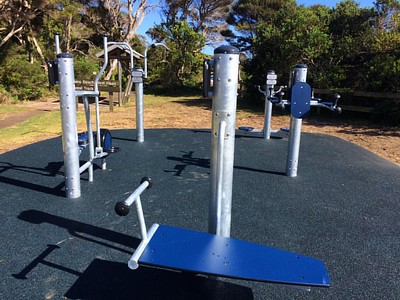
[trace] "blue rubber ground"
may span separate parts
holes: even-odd
[[[400,168],[393,164],[355,145],[327,135],[302,134],[298,178],[284,177],[286,161],[287,133],[281,133],[281,139],[262,140],[249,134],[236,137],[232,221],[232,237],[301,254],[322,260],[328,269],[332,286],[307,292],[278,285],[219,278],[213,279],[194,274],[142,267],[135,271],[128,270],[127,262],[139,241],[140,232],[134,211],[126,217],[119,217],[114,212],[114,206],[136,188],[143,176],[150,176],[154,181],[153,187],[141,195],[147,224],[157,223],[207,232],[207,215],[209,194],[210,130],[188,130],[161,129],[145,131],[145,143],[135,143],[135,130],[112,130],[113,146],[122,148],[120,152],[112,154],[107,161],[107,171],[95,170],[94,183],[88,183],[86,173],[82,181],[82,198],[70,201],[64,197],[63,164],[60,138],[41,142],[0,155],[0,219],[2,226],[0,239],[1,299],[265,299],[398,299],[400,292]]]

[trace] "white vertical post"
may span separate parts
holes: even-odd
[[[271,93],[276,83],[276,75],[274,71],[272,70],[268,70],[267,75],[266,87],[265,96],[264,120],[263,135],[263,139],[270,139],[271,131],[272,106],[272,102],[270,102],[268,98],[271,96]]]
[[[230,237],[233,174],[235,131],[237,99],[239,59],[239,50],[231,46],[221,46],[214,51],[214,83],[212,113],[211,170],[211,196],[209,204],[209,233],[215,234],[226,237]]]
[[[76,113],[75,88],[74,81],[73,56],[68,53],[60,53],[57,55],[59,75],[59,90],[62,126],[62,137],[64,161],[65,188],[67,198],[79,198],[81,195],[79,166],[79,150],[77,130]]]
[[[56,32],[54,38],[55,36],[55,40],[56,54],[57,54],[61,53],[60,46],[59,38],[59,34],[60,33]]]
[[[144,112],[143,79],[143,69],[141,68],[137,68],[133,69],[133,73],[140,74],[140,79],[138,75],[137,77],[132,76],[132,80],[136,78],[135,86],[136,98],[136,120],[137,138],[137,142],[144,142]]]
[[[291,177],[296,177],[297,175],[299,154],[300,146],[300,142],[302,123],[302,119],[296,118],[292,115],[291,117],[289,139],[288,148],[288,152],[286,170],[286,176]],[[297,82],[306,82],[307,74],[307,65],[302,64],[296,66],[294,70],[293,82],[292,86]]]
[[[95,156],[94,149],[94,145],[93,132],[91,120],[90,109],[88,97],[86,95],[82,97],[83,99],[84,106],[85,110],[87,129],[88,140],[89,154],[89,161],[91,162],[89,168],[89,182],[93,182],[93,161]]]

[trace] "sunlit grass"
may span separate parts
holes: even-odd
[[[0,120],[3,120],[11,115],[15,113],[23,112],[29,110],[26,108],[21,106],[11,105],[0,105]]]

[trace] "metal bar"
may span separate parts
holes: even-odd
[[[137,189],[131,193],[131,195],[124,201],[118,202],[115,207],[116,213],[121,216],[125,216],[129,213],[131,205],[135,202],[136,207],[137,215],[139,222],[142,238],[143,239],[147,239],[147,230],[146,226],[142,207],[140,197],[141,193],[146,189],[150,188],[152,185],[152,181],[150,177],[145,177],[141,179],[141,183]]]
[[[91,161],[88,161],[83,165],[79,168],[80,175],[81,174],[86,170],[91,167],[93,167],[93,161],[89,160]],[[93,177],[92,180],[93,182]]]
[[[131,206],[138,196],[140,196],[143,191],[149,186],[149,182],[148,181],[144,181],[128,198],[124,201],[126,205]]]
[[[161,43],[154,43],[152,44],[147,46],[144,51],[144,67],[143,78],[146,79],[148,78],[148,74],[147,73],[148,69],[147,62],[147,53],[149,49],[150,48],[154,48],[158,46],[160,46],[164,47],[167,51],[171,51],[170,50],[165,44]]]
[[[100,115],[99,100],[99,96],[95,96],[96,121],[96,135],[97,137],[96,154],[102,153],[101,141],[100,130]],[[105,70],[108,64],[108,55],[107,40],[107,36],[103,36],[104,61],[102,67],[96,77],[94,81],[94,92],[98,92],[99,90],[98,86],[98,82]]]
[[[226,121],[221,121],[219,125],[218,134],[218,138],[217,161],[217,184],[216,182],[217,188],[217,204],[216,208],[217,212],[216,216],[217,218],[217,232],[221,232],[222,205],[221,200],[222,202],[223,190],[223,175],[224,159],[223,155],[225,150],[224,148],[224,144],[226,132]]]
[[[140,258],[147,246],[151,239],[155,233],[159,226],[159,224],[153,224],[147,234],[147,237],[141,241],[141,242],[131,257],[128,262],[128,267],[133,270],[137,269],[139,266],[138,262]]]
[[[61,53],[60,46],[59,38],[59,34],[57,31],[54,36],[55,38],[55,44],[56,54],[57,54]]]
[[[235,129],[238,81],[239,51],[237,48],[230,46],[221,46],[214,51],[214,82],[212,126],[211,157],[211,195],[209,203],[209,233],[220,235],[226,237],[230,237],[231,219],[232,191],[235,136]],[[225,127],[224,134],[219,131]]]
[[[97,91],[91,91],[79,90],[75,90],[75,96],[77,97],[92,96],[92,97],[99,96],[99,91],[95,92]]]
[[[79,149],[77,132],[76,111],[74,78],[73,59],[72,55],[68,53],[59,53],[57,56],[59,72],[59,89],[62,129],[62,144],[63,144],[65,187],[67,198],[79,198],[81,195],[79,166]]]
[[[140,196],[137,196],[135,203],[136,207],[137,215],[138,216],[139,224],[141,232],[142,239],[146,239],[147,237],[147,230],[144,217],[143,211],[141,203]]]
[[[93,161],[95,156],[94,149],[93,132],[91,120],[90,108],[87,96],[84,96],[83,99],[84,106],[86,119],[87,131],[88,137],[89,157],[90,164],[89,169],[89,182],[93,182]],[[82,173],[82,172],[83,171],[79,172]]]

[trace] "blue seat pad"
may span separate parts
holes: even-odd
[[[259,245],[231,238],[227,238],[211,234],[168,226],[160,225],[147,246],[139,260],[139,264],[193,272],[211,275],[248,280],[304,286],[315,286],[328,287],[330,283],[327,271],[323,263],[319,260],[293,253],[269,247]]]

